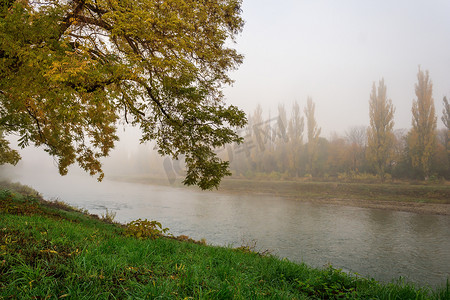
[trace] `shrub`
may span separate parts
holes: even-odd
[[[126,226],[125,235],[135,237],[141,239],[147,238],[154,239],[164,235],[169,229],[167,228],[163,228],[160,222],[155,221],[151,221],[138,219],[130,222]]]
[[[8,190],[21,194],[25,196],[31,196],[39,198],[43,198],[42,197],[35,189],[26,185],[23,185],[17,182],[13,183],[7,180],[0,180],[0,189],[4,190]]]
[[[333,267],[329,266],[320,276],[314,277],[304,280],[296,280],[300,291],[314,298],[321,299],[355,299],[359,298],[356,290],[358,279],[347,275],[339,269],[334,269]]]
[[[105,214],[102,213],[101,217],[101,221],[102,220],[109,223],[113,223],[116,216],[116,212],[112,211],[113,210],[109,211],[107,208]]]

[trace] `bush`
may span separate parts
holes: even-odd
[[[8,190],[21,194],[25,196],[34,196],[32,197],[42,198],[42,197],[36,190],[29,186],[25,185],[23,185],[17,182],[13,183],[7,180],[0,180],[0,189],[4,190]]]
[[[113,223],[116,215],[116,212],[112,211],[109,211],[107,208],[106,211],[104,214],[102,212],[101,219],[102,220],[109,223]]]
[[[141,239],[147,238],[154,239],[164,235],[169,229],[167,228],[163,228],[160,222],[155,221],[151,221],[138,219],[130,222],[126,226],[125,235],[135,237]]]
[[[361,173],[353,171],[349,171],[351,172],[338,173],[338,180],[344,182],[358,182],[371,183],[375,183],[380,182],[380,178],[378,175],[369,173]],[[385,177],[385,181],[390,181],[392,180],[392,176],[386,172]]]

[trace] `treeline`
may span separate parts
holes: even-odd
[[[321,130],[315,119],[315,104],[309,97],[303,110],[296,101],[288,108],[280,104],[276,115],[264,117],[263,109],[258,105],[254,112],[248,116],[248,126],[239,132],[245,141],[239,145],[231,145],[218,151],[222,157],[229,160],[233,175],[251,178],[258,176],[268,176],[274,179],[302,177],[360,179],[375,179],[383,181],[390,178],[403,179],[450,179],[450,108],[447,98],[443,98],[444,106],[441,118],[447,128],[437,129],[437,116],[432,95],[432,84],[428,73],[419,69],[415,88],[416,98],[412,104],[412,126],[410,130],[393,130],[395,109],[391,100],[387,98],[386,87],[383,80],[373,86],[369,102],[369,107],[370,127],[360,126],[350,128],[342,137],[336,134],[328,139],[320,136]]]

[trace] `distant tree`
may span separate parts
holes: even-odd
[[[327,170],[330,175],[336,176],[340,173],[346,173],[352,169],[352,156],[350,151],[350,147],[346,139],[334,132],[328,141],[328,146],[327,157],[325,163]]]
[[[278,104],[278,116],[274,119],[277,119],[270,123],[275,123],[272,127],[273,140],[275,141],[275,146],[274,153],[277,164],[276,171],[281,173],[285,172],[288,168],[289,164],[287,150],[288,152],[288,133],[287,131],[288,123],[286,111],[284,104]]]
[[[290,174],[298,177],[300,174],[300,154],[302,150],[303,145],[304,123],[304,118],[301,114],[299,105],[297,101],[295,101],[292,106],[291,117],[289,121],[288,128],[288,135],[289,139],[288,150],[288,170]]]
[[[307,170],[310,174],[314,174],[314,165],[317,159],[318,155],[317,150],[317,146],[321,130],[318,126],[315,117],[315,105],[311,97],[307,97],[307,104],[304,110],[305,115],[306,119],[308,139],[307,150],[308,161],[307,164]]]
[[[184,155],[187,170],[184,184],[197,185],[204,189],[217,186],[223,176],[229,175],[228,162],[220,160],[213,150],[228,143],[241,141],[234,129],[245,125],[245,114],[236,107],[225,105],[221,87],[232,82],[228,74],[242,62],[243,56],[229,46],[243,27],[244,21],[240,16],[242,0],[199,1],[192,0],[178,1],[173,0],[163,1],[144,0],[126,1],[91,0],[9,0],[0,2],[0,128],[6,135],[18,134],[20,147],[25,147],[31,144],[42,147],[57,160],[60,174],[66,174],[70,165],[76,163],[92,175],[98,175],[99,181],[104,177],[100,158],[107,156],[117,140],[117,121],[130,123],[142,130],[141,142],[156,141],[159,154],[176,158]],[[12,153],[7,144],[2,142],[0,154]],[[14,163],[17,155],[0,157]]]
[[[255,123],[252,114],[247,114],[247,126],[244,128],[238,130],[239,135],[243,138],[243,143],[239,144],[235,143],[231,145],[226,145],[227,158],[230,162],[230,166],[233,171],[233,175],[246,175],[246,172],[254,171],[255,166],[255,162],[253,160],[253,154],[256,143],[254,135],[253,124]]]
[[[346,138],[349,145],[349,155],[351,156],[352,166],[352,170],[356,172],[360,170],[364,163],[366,147],[367,145],[367,130],[366,126],[352,126],[346,133]]]
[[[443,98],[444,105],[442,118],[441,118],[447,130],[447,137],[446,144],[447,150],[449,153],[450,156],[450,106],[448,101],[446,97]]]
[[[408,134],[408,129],[395,129],[394,132],[394,138],[395,136],[393,147],[393,157],[391,165],[392,165],[392,173],[393,177],[400,178],[406,178],[411,177],[413,171],[411,167],[409,152],[409,148],[407,140]]]
[[[328,173],[328,168],[329,168],[327,163],[329,155],[330,149],[332,147],[327,139],[323,137],[319,137],[317,143],[317,150],[316,159],[314,165],[315,172],[314,176],[319,176],[323,177],[327,175]]]
[[[412,128],[408,137],[409,149],[411,158],[412,166],[420,171],[423,178],[427,179],[430,175],[431,169],[432,156],[435,150],[436,142],[436,133],[437,119],[435,112],[434,101],[432,95],[432,83],[429,77],[429,71],[424,72],[419,68],[417,76],[418,81],[415,87],[415,92],[417,99],[413,100],[412,111],[413,116],[412,121]]]
[[[369,104],[370,126],[367,131],[368,141],[367,158],[374,166],[378,175],[380,176],[381,181],[385,181],[386,168],[392,158],[394,139],[393,127],[394,125],[394,114],[395,110],[392,103],[391,99],[388,99],[386,93],[386,87],[384,83],[384,79],[380,79],[377,90],[375,82],[373,84]]]
[[[263,112],[262,105],[258,104],[251,118],[252,121],[251,126],[251,137],[249,137],[249,141],[247,142],[250,153],[250,157],[253,164],[253,170],[257,172],[262,172],[263,166],[263,162],[262,162],[264,154],[267,148],[268,136],[265,126],[266,125],[263,121]]]
[[[443,98],[444,105],[442,118],[441,118],[444,124],[449,131],[450,129],[450,106],[448,101],[446,97]]]
[[[447,146],[448,144],[448,131],[445,127],[437,130],[436,146],[435,151],[433,155],[432,162],[432,166],[433,172],[437,174],[438,176],[443,177],[450,180],[450,160],[449,162],[450,157]]]
[[[446,150],[447,156],[447,170],[450,170],[450,106],[447,97],[443,97],[443,104],[444,106],[441,119],[443,122],[446,128],[445,132],[443,135],[444,139],[443,144]]]

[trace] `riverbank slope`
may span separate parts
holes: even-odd
[[[0,189],[0,299],[18,298],[22,299],[83,298],[99,299],[116,298],[151,298],[160,297],[168,299],[257,299],[261,298],[282,299],[434,299],[450,299],[449,286],[435,290],[420,288],[407,284],[384,284],[350,275],[329,267],[320,270],[311,268],[304,264],[298,264],[253,252],[248,246],[235,249],[209,246],[191,241],[186,237],[173,238],[161,236],[151,239],[142,239],[139,233],[130,236],[126,226],[109,222],[111,218],[105,215],[102,219],[58,202],[47,202],[26,187],[19,193],[14,188]]]

